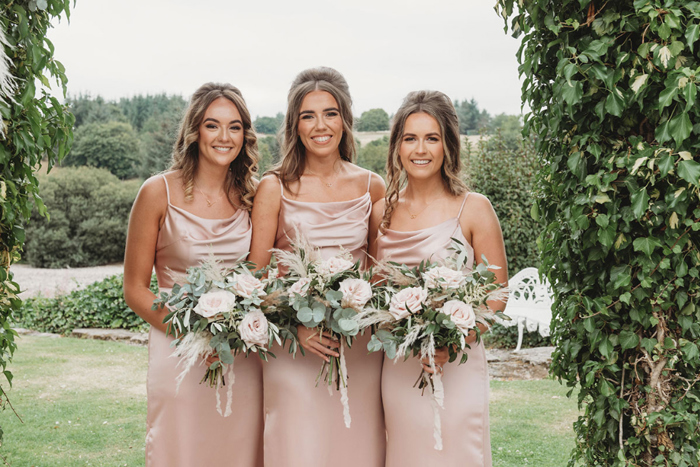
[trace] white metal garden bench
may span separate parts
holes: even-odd
[[[520,351],[525,327],[529,333],[539,329],[540,336],[546,337],[550,335],[552,296],[551,288],[546,278],[542,281],[539,276],[537,268],[532,267],[521,270],[508,280],[509,296],[504,314],[510,317],[510,321],[498,319],[498,322],[506,327],[518,325],[518,342],[515,351]]]

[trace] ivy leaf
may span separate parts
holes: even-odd
[[[655,137],[658,142],[662,144],[672,138],[670,130],[670,119],[662,124],[656,127],[655,133]]]
[[[612,342],[610,340],[607,336],[602,338],[602,340],[599,346],[599,350],[602,355],[607,359],[609,359],[611,355],[613,348]]]
[[[689,342],[681,348],[683,352],[686,356],[688,360],[691,360],[696,358],[700,355],[700,351],[695,343],[691,342]]]
[[[690,136],[693,126],[687,113],[685,111],[679,115],[673,118],[670,122],[670,130],[672,135],[678,146],[685,140]]]
[[[614,88],[612,92],[607,96],[605,104],[605,108],[607,112],[615,116],[621,116],[623,111],[624,105],[624,100],[618,89]]]
[[[634,240],[633,245],[635,251],[641,251],[647,255],[647,256],[651,256],[655,248],[661,246],[661,243],[656,239],[652,237],[642,237]]]
[[[684,160],[679,162],[677,171],[679,176],[691,184],[696,186],[700,185],[700,163],[690,160]]]
[[[637,347],[639,340],[638,336],[633,332],[625,330],[621,331],[619,336],[620,338],[620,344],[623,350],[631,349]]]
[[[700,36],[700,24],[696,23],[687,28],[685,36],[689,47],[692,53],[694,51],[694,44]]]
[[[572,105],[578,103],[581,99],[583,93],[582,88],[582,84],[578,81],[574,80],[563,84],[562,89],[562,96],[567,104]]]
[[[640,217],[647,211],[649,203],[649,197],[646,188],[640,190],[631,194],[632,209],[634,214],[636,218]]]
[[[667,106],[671,104],[673,100],[678,94],[679,90],[678,86],[674,83],[673,85],[666,88],[659,94],[659,112],[663,110]]]

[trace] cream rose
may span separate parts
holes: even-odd
[[[318,265],[317,270],[318,273],[325,277],[329,277],[349,269],[353,267],[353,263],[350,261],[343,258],[337,257],[333,257],[323,261]]]
[[[410,314],[418,312],[421,308],[421,306],[427,298],[427,291],[419,287],[410,287],[400,291],[391,298],[389,306],[389,311],[395,319],[399,320],[408,317]]]
[[[301,278],[291,286],[290,285],[289,292],[290,297],[294,297],[294,294],[304,295],[307,293],[311,280],[308,278]]]
[[[423,275],[427,288],[434,289],[434,288],[451,289],[455,289],[463,285],[465,282],[466,277],[462,272],[442,266],[438,266],[428,270]]]
[[[461,301],[457,300],[450,300],[443,305],[441,312],[450,316],[454,324],[466,335],[468,332],[476,327],[476,317],[472,306]]]
[[[256,309],[249,312],[244,317],[238,328],[241,338],[248,348],[255,346],[264,347],[268,344],[268,322],[262,311]]]
[[[372,289],[370,284],[366,280],[352,278],[348,278],[339,283],[339,291],[343,293],[343,297],[341,301],[341,306],[348,308],[352,308],[359,311],[365,306],[372,296]]]
[[[236,296],[232,293],[228,291],[219,289],[213,289],[210,291],[205,293],[200,297],[198,302],[193,311],[201,316],[209,319],[225,312],[229,312],[233,310],[236,302]]]
[[[233,275],[231,288],[234,293],[245,298],[251,298],[256,290],[257,292],[257,296],[261,297],[266,295],[264,291],[264,284],[258,279],[251,275],[245,274],[236,274]]]

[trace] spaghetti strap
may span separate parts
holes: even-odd
[[[368,194],[370,192],[371,180],[372,172],[370,171],[368,171],[368,179],[367,190]]]
[[[457,216],[457,219],[461,218],[461,215],[465,204],[470,192],[467,192],[461,205],[459,212]]]
[[[284,187],[281,178],[278,176],[276,176],[280,185],[280,190],[282,198],[284,198]]]
[[[166,189],[167,201],[169,205],[171,204],[169,191],[169,187],[165,174],[161,174],[162,177],[164,181]]]

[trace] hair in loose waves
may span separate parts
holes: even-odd
[[[299,136],[298,129],[301,105],[307,94],[314,91],[325,91],[332,95],[338,104],[339,111],[343,124],[343,135],[339,145],[340,159],[350,162],[354,162],[356,152],[353,131],[352,101],[347,82],[340,72],[328,67],[318,67],[305,70],[298,74],[291,86],[288,96],[288,104],[283,126],[280,132],[281,148],[281,161],[269,171],[278,176],[284,187],[289,190],[289,184],[300,179],[305,167],[305,154],[306,150]]]
[[[389,153],[386,166],[387,178],[387,189],[385,199],[385,209],[380,228],[383,232],[389,227],[391,218],[399,199],[399,192],[407,183],[406,173],[399,157],[399,152],[407,118],[411,115],[417,113],[424,113],[433,117],[438,122],[441,132],[443,142],[444,154],[443,164],[441,168],[442,181],[447,191],[454,196],[459,196],[467,191],[467,187],[460,177],[462,165],[460,156],[461,144],[458,117],[455,109],[449,97],[440,91],[423,91],[409,92],[393,119],[390,137]]]
[[[234,104],[240,113],[244,130],[244,142],[239,154],[231,163],[224,184],[224,189],[231,204],[236,206],[235,195],[237,194],[243,209],[251,211],[256,187],[254,178],[257,173],[259,159],[256,133],[253,128],[250,113],[239,89],[228,83],[206,83],[196,90],[191,99],[180,124],[177,138],[173,148],[172,163],[169,170],[181,170],[186,201],[194,198],[194,178],[197,171],[199,156],[199,128],[204,118],[206,111],[213,101],[221,97],[226,98]]]

